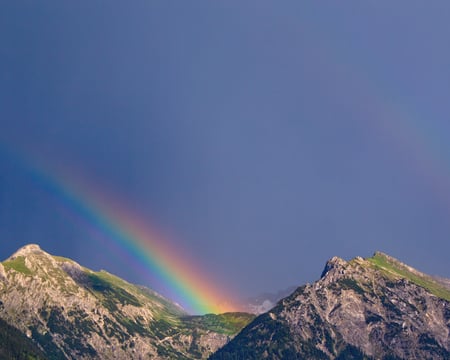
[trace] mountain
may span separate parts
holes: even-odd
[[[336,257],[328,261],[321,277],[317,282],[300,287],[292,294],[279,302],[272,310],[258,317],[246,327],[231,341],[209,358],[213,360],[240,359],[285,359],[289,360],[304,359],[450,359],[450,292],[448,280],[430,277],[385,254],[377,252],[373,257],[366,259],[358,257],[348,262]]]
[[[43,360],[47,357],[32,340],[27,337],[17,329],[8,324],[4,321],[0,319],[0,359],[7,360],[19,360],[23,359],[30,360]]]
[[[256,296],[249,297],[240,301],[235,306],[245,312],[254,314],[258,315],[264,313],[268,311],[275,306],[278,301],[286,297],[292,293],[297,287],[293,286],[273,293],[269,292],[263,293]]]
[[[83,267],[72,260],[48,254],[37,245],[26,245],[0,265],[0,319],[5,323],[18,329],[34,347],[38,347],[47,359],[204,359],[228,341],[255,317],[251,315],[243,313],[230,313],[218,315],[190,316],[180,307],[150,289],[132,284],[104,271],[96,272]],[[7,334],[14,328],[8,328]],[[0,349],[5,347],[0,342]]]

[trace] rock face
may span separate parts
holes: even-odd
[[[32,340],[15,328],[0,319],[0,359],[11,359],[20,360],[24,359],[29,360],[42,360],[46,359],[45,355]]]
[[[313,284],[300,287],[293,294],[279,302],[271,311],[258,317],[230,342],[212,356],[212,360],[237,359],[415,359],[450,359],[450,292],[443,279],[437,280],[418,271],[385,254],[377,253],[369,259],[356,258],[348,262],[338,258],[334,258],[327,262],[320,280]]]
[[[95,272],[83,267],[69,259],[53,256],[43,251],[36,245],[27,245],[19,250],[7,260],[0,264],[0,319],[18,329],[36,343],[48,359],[200,359],[205,358],[223,345],[251,320],[253,316],[239,313],[218,315],[209,315],[208,321],[203,316],[195,317],[189,316],[180,307],[149,289],[133,285],[104,271]]]

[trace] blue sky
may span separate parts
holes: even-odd
[[[450,59],[449,2],[389,1],[308,2],[298,1],[195,1],[75,2],[3,2],[0,13],[0,141],[5,149],[22,154],[30,162],[69,170],[125,200],[136,211],[173,235],[172,240],[196,259],[196,265],[245,296],[315,281],[326,260],[335,255],[348,259],[357,256],[369,256],[376,250],[384,251],[426,272],[449,277],[450,191]],[[47,251],[72,258],[89,267],[105,269],[141,284],[149,279],[127,268],[116,255],[104,249],[87,230],[79,226],[4,152],[0,154],[0,257],[4,259],[25,243],[38,243]]]

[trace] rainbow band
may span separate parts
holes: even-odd
[[[221,313],[234,310],[219,289],[212,285],[214,282],[204,276],[204,272],[198,270],[182,256],[182,250],[173,247],[153,230],[122,204],[112,201],[110,197],[102,197],[99,191],[87,191],[85,187],[75,187],[61,177],[55,177],[43,171],[41,167],[32,166],[17,156],[12,156],[11,151],[5,151],[16,164],[20,164],[31,176],[34,182],[51,194],[75,216],[89,226],[102,238],[104,243],[117,248],[131,261],[130,265],[137,267],[146,274],[157,278],[177,300],[187,311],[194,314]]]

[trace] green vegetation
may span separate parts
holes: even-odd
[[[179,327],[180,326],[174,326],[174,324],[167,322],[165,319],[161,318],[151,323],[150,326],[152,333],[160,340],[168,336],[170,336],[174,335]]]
[[[144,324],[142,324],[124,316],[117,314],[114,317],[127,331],[131,336],[138,334],[142,336],[149,336],[150,334],[147,328]]]
[[[31,340],[22,334],[23,339],[40,347],[42,356],[31,355],[23,358],[17,349],[24,349],[25,353],[27,348],[19,344],[11,347],[15,352],[2,348],[10,345],[0,336],[0,359],[57,360],[64,359],[68,356],[75,358],[82,357],[99,358],[97,346],[89,341],[90,335],[97,334],[103,343],[111,346],[117,339],[119,343],[117,351],[121,348],[126,351],[135,347],[134,336],[147,338],[151,346],[155,346],[159,355],[174,359],[201,359],[210,354],[215,345],[213,333],[218,333],[217,341],[223,341],[235,335],[253,319],[254,315],[242,313],[230,313],[218,315],[190,316],[179,306],[150,289],[132,284],[105,271],[95,272],[81,266],[67,258],[49,255],[45,253],[34,252],[3,262],[4,267],[10,276],[15,277],[33,276],[33,285],[39,292],[42,288],[42,304],[32,315],[24,307],[18,310],[18,319],[23,314],[22,326],[26,325],[31,334]],[[75,306],[70,300],[75,297],[95,303],[95,308]],[[211,348],[208,342],[213,337]],[[24,287],[23,294],[27,293]],[[98,321],[101,315],[103,319]]]
[[[96,292],[101,294],[103,298],[103,304],[111,311],[117,311],[118,309],[116,304],[120,303],[123,305],[129,304],[137,307],[141,307],[141,304],[135,296],[123,289],[120,285],[116,284],[111,280],[114,278],[105,272],[101,272],[97,273],[87,273],[87,287]]]
[[[90,344],[85,344],[83,341],[86,334],[95,332],[99,332],[95,324],[91,320],[87,319],[87,315],[82,310],[72,311],[73,320],[72,321],[66,317],[61,309],[57,307],[52,307],[48,313],[47,326],[51,333],[61,335],[64,339],[64,348],[69,351],[73,351],[79,354],[85,354],[93,357],[97,354]],[[71,336],[65,336],[69,334]]]
[[[28,338],[17,329],[9,325],[3,320],[0,319],[0,359],[10,360],[42,360],[47,359],[45,355],[32,340]]]
[[[372,265],[381,270],[389,277],[399,277],[404,278],[415,284],[424,288],[436,296],[446,300],[450,302],[450,291],[428,276],[424,274],[419,274],[411,271],[405,266],[381,253],[376,253],[373,257],[367,259]]]
[[[135,287],[124,280],[107,272],[103,270],[100,271],[95,273],[91,275],[94,276],[111,285],[112,286],[124,288],[131,287]]]
[[[12,269],[18,272],[22,273],[26,275],[32,275],[32,272],[26,267],[25,262],[25,257],[21,256],[20,256],[10,260],[7,260],[2,263],[6,271]]]
[[[208,330],[227,335],[234,335],[251,322],[256,317],[252,314],[244,313],[227,313],[219,315],[209,314],[201,316],[188,316],[181,319],[188,329],[199,329]]]
[[[68,258],[67,258],[60,256],[56,256],[52,255],[52,256],[56,261],[63,262],[67,262],[74,263],[74,261]]]
[[[141,298],[144,297],[152,303],[156,302],[164,305],[160,310],[163,314],[161,316],[171,318],[187,314],[168,300],[154,293],[149,289],[131,284],[120,278],[105,271],[93,272],[85,268],[86,281],[82,282],[81,285],[95,292],[96,296],[103,300],[106,307],[111,311],[117,311],[117,303],[132,305],[141,308],[146,301]]]
[[[64,354],[53,341],[52,335],[48,332],[41,333],[35,326],[31,328],[32,333],[32,337],[44,350],[46,355],[49,360],[65,360],[66,358]]]
[[[364,289],[360,286],[358,284],[354,279],[349,278],[345,278],[343,279],[338,281],[338,283],[342,289],[351,290],[355,291],[357,293],[362,295],[365,293]]]
[[[155,302],[159,303],[163,305],[160,315],[166,318],[178,319],[180,317],[189,315],[188,313],[179,306],[178,306],[169,300],[160,295],[156,293],[152,290],[144,286],[134,286],[134,289],[138,291],[140,295],[144,296],[148,300],[151,302]]]
[[[168,359],[186,360],[190,360],[188,358],[181,353],[172,348],[168,347],[164,347],[163,345],[157,345],[157,352],[159,356],[164,357]]]
[[[354,346],[350,345],[347,345],[343,350],[339,352],[339,354],[336,358],[336,360],[370,360],[371,358],[367,356],[360,350]]]

